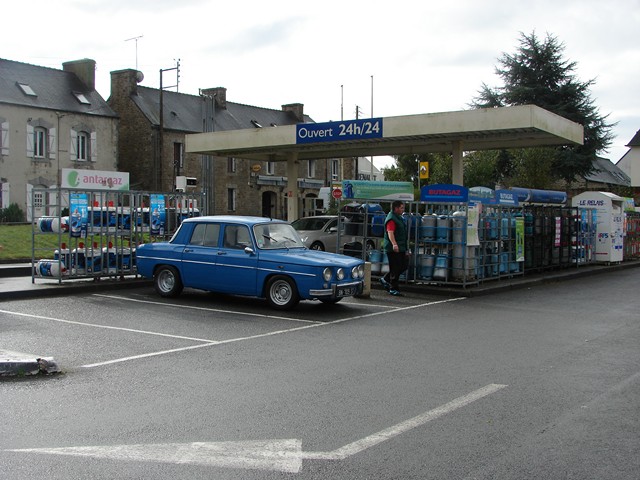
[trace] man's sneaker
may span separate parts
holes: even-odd
[[[389,292],[391,295],[396,296],[405,296],[399,291],[394,289],[390,289]]]
[[[384,289],[388,291],[392,290],[391,289],[391,286],[389,282],[387,282],[384,278],[380,277],[379,281]]]

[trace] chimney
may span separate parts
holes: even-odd
[[[132,95],[137,95],[137,86],[144,78],[142,72],[132,69],[127,69],[123,70],[115,71],[110,72],[111,76],[111,96],[114,96],[122,98],[128,98]]]
[[[73,73],[84,83],[89,91],[95,90],[95,78],[96,62],[91,59],[82,59],[80,60],[72,61],[63,63],[63,71]]]
[[[200,91],[201,95],[212,97],[214,98],[216,107],[223,109],[227,108],[226,94],[227,90],[225,87],[214,87],[216,88],[202,89]]]
[[[291,113],[295,117],[296,121],[300,123],[304,123],[304,105],[300,103],[294,103],[292,104],[282,105],[282,111]]]

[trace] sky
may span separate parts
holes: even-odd
[[[625,146],[640,128],[640,0],[515,0],[387,1],[371,0],[275,1],[167,0],[30,0],[28,13],[19,1],[9,0],[2,7],[3,39],[0,58],[60,69],[63,62],[87,58],[97,61],[96,89],[106,100],[110,94],[110,71],[137,67],[144,75],[143,86],[159,88],[161,70],[180,66],[178,81],[174,70],[163,73],[163,86],[178,85],[179,92],[197,95],[200,88],[227,87],[227,101],[276,109],[288,103],[303,103],[305,112],[316,122],[356,119],[356,107],[360,118],[420,114],[468,109],[483,83],[495,87],[503,84],[494,72],[502,53],[516,53],[521,34],[554,35],[565,47],[563,59],[578,63],[574,73],[579,81],[595,80],[589,91],[596,107],[615,125],[613,145],[600,155],[616,163],[629,149]],[[379,157],[374,162],[379,168],[393,163],[390,157]]]

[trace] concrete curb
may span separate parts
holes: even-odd
[[[48,374],[59,373],[60,371],[55,361],[52,357],[39,357],[36,355],[4,350],[0,350],[0,377],[15,376],[29,376],[41,374]]]
[[[51,296],[56,296],[69,295],[81,293],[90,293],[108,290],[119,290],[146,287],[153,286],[153,281],[145,278],[126,278],[123,280],[107,279],[95,280],[88,279],[70,280],[65,280],[61,283],[56,283],[52,282],[31,284],[31,278],[30,277],[20,277],[22,281],[28,282],[29,288],[15,289],[0,292],[0,301],[36,298],[41,298]],[[37,282],[43,281],[39,278]]]

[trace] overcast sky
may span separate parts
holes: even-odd
[[[342,109],[344,119],[355,118],[356,104],[364,117],[406,115],[467,109],[483,82],[491,86],[501,85],[494,72],[501,53],[515,53],[520,33],[554,34],[565,46],[564,59],[577,62],[576,76],[582,81],[596,79],[590,92],[601,113],[616,123],[613,147],[602,155],[616,163],[627,150],[626,145],[640,128],[640,0],[542,0],[524,1],[474,0],[430,1],[326,0],[320,1],[280,0],[266,1],[180,0],[32,0],[26,5],[15,0],[6,0],[2,8],[2,58],[60,69],[63,62],[89,57],[97,62],[96,88],[106,100],[110,94],[110,71],[137,67],[145,75],[142,85],[158,88],[160,69],[173,68],[180,59],[179,92],[197,95],[199,88],[227,87],[227,101],[278,109],[286,103],[303,103],[305,112],[317,122],[340,120]],[[165,72],[163,85],[175,85],[175,72]],[[389,162],[382,158],[375,163],[380,166]]]

